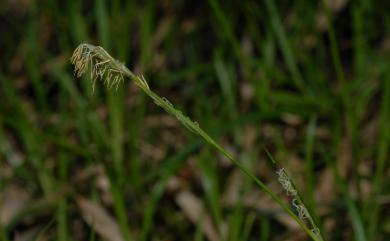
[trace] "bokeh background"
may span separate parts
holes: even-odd
[[[385,241],[390,239],[390,167],[390,3],[381,0],[265,1],[115,1],[0,0],[0,240],[8,241],[49,240],[104,240],[108,241],[147,240],[310,240],[280,208],[225,158],[180,125],[178,121],[158,107],[130,81],[126,81],[115,91],[98,82],[93,94],[88,74],[80,79],[75,77],[69,59],[74,49],[81,43],[86,42],[101,46],[137,74],[143,74],[153,90],[168,99],[189,116],[288,203],[289,199],[277,182],[276,168],[264,152],[265,147],[291,176],[327,240]]]

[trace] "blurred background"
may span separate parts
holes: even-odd
[[[276,167],[267,157],[264,146],[291,176],[327,240],[385,241],[390,239],[390,127],[390,3],[381,0],[265,1],[118,1],[0,0],[0,240],[8,241],[49,240],[104,240],[108,241],[137,240],[230,240],[309,240],[308,236],[263,192],[227,160],[157,106],[129,80],[114,90],[97,83],[93,94],[88,73],[80,79],[75,77],[69,60],[74,49],[83,42],[99,45],[137,74],[143,74],[153,90],[168,99],[189,116],[288,203],[290,202],[277,180]]]

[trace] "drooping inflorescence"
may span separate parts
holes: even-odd
[[[81,77],[89,68],[91,72],[91,78],[93,90],[97,79],[102,80],[109,88],[113,86],[118,87],[119,84],[124,81],[124,66],[119,62],[110,56],[102,47],[84,43],[78,46],[75,50],[71,58],[71,62],[75,67],[74,71],[77,77]]]

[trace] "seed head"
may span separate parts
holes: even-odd
[[[71,63],[75,66],[74,71],[77,77],[81,77],[88,69],[91,71],[91,79],[93,90],[97,79],[101,80],[106,84],[108,88],[114,86],[118,87],[119,84],[124,81],[125,68],[123,64],[111,57],[102,47],[84,43],[78,46],[75,50],[71,58]]]
[[[289,177],[284,169],[285,168],[281,168],[278,172],[277,170],[278,180],[281,184],[284,190],[286,191],[287,195],[291,196],[295,196],[297,195],[297,191],[294,187]]]

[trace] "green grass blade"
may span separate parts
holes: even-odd
[[[370,209],[369,224],[369,240],[375,240],[376,232],[377,234],[378,225],[380,222],[379,218],[382,207],[377,202],[377,197],[381,194],[384,184],[385,177],[386,167],[388,167],[390,161],[389,157],[390,143],[390,132],[388,128],[388,124],[390,123],[390,72],[387,72],[384,82],[382,105],[380,117],[380,124],[382,132],[379,135],[379,142],[377,151],[376,168],[374,175],[373,184],[374,194],[369,202],[370,206],[366,207]]]
[[[298,88],[302,91],[306,89],[305,84],[302,77],[297,65],[294,55],[289,43],[284,29],[279,16],[277,9],[273,0],[264,0],[264,3],[269,15],[270,15],[270,20],[279,45],[281,49],[284,59],[291,74],[293,81]]]

